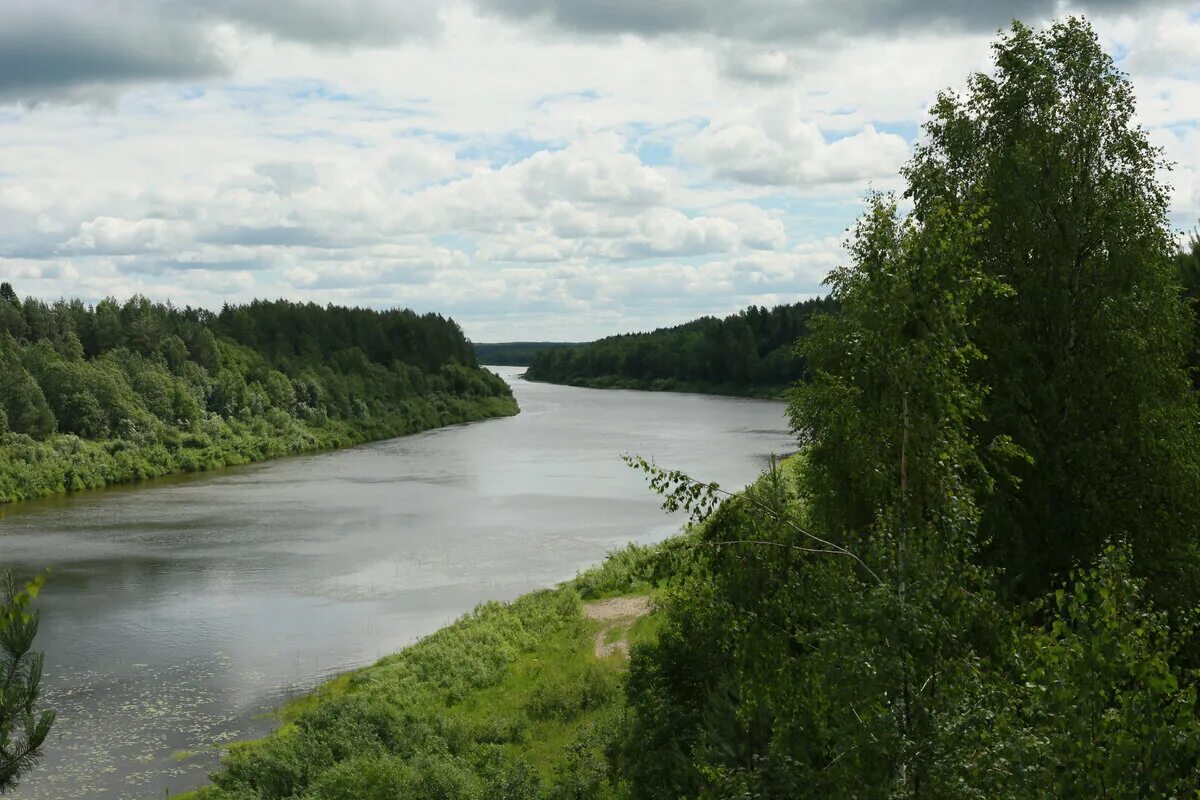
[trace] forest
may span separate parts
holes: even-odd
[[[9,283],[0,284],[0,503],[180,472],[192,472],[316,449],[342,446],[517,411],[510,390],[500,378],[478,367],[471,346],[455,322],[435,314],[260,301],[215,312],[155,303],[143,297],[87,305],[77,300],[44,301],[20,297]]]
[[[526,379],[590,387],[702,392],[733,395],[775,396],[806,375],[804,359],[795,351],[795,341],[806,334],[808,320],[816,313],[836,307],[829,298],[818,298],[768,309],[756,305],[724,318],[704,317],[685,324],[644,333],[617,335],[577,347],[541,351],[534,356],[525,375]]]
[[[582,344],[577,342],[513,341],[515,342],[481,343],[473,343],[476,358],[480,364],[503,366],[528,366],[539,351],[576,347]]]
[[[994,43],[992,71],[969,76],[965,92],[944,92],[932,103],[921,141],[903,169],[904,195],[873,193],[847,241],[847,262],[829,275],[830,300],[807,307],[797,347],[807,376],[790,395],[787,413],[800,450],[739,494],[631,453],[626,459],[689,525],[656,547],[630,547],[555,589],[487,605],[401,653],[338,678],[285,710],[277,734],[232,748],[202,800],[372,800],[439,797],[449,800],[638,800],[656,798],[1185,798],[1200,793],[1200,539],[1200,401],[1194,387],[1197,243],[1182,251],[1168,218],[1167,163],[1136,120],[1134,92],[1085,20],[1070,17],[1037,31],[1017,22]],[[645,601],[650,611],[619,630],[601,627],[586,609],[614,596]],[[600,645],[624,635],[629,661]]]

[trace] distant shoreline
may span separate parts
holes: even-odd
[[[756,386],[740,387],[728,384],[708,384],[700,382],[682,382],[669,379],[639,380],[615,376],[581,377],[563,381],[528,377],[525,372],[518,376],[529,382],[568,386],[579,388],[628,390],[731,397],[751,399],[782,401],[787,400],[790,386]]]

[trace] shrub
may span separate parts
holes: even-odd
[[[568,722],[583,712],[601,707],[611,700],[617,689],[616,679],[611,672],[595,662],[588,662],[580,672],[571,674],[543,675],[525,704],[525,711],[532,719],[539,720],[555,719]]]

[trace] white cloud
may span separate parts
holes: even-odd
[[[1200,226],[1200,161],[1195,157],[1200,151],[1200,123],[1187,126],[1162,130],[1155,136],[1155,140],[1163,147],[1167,158],[1174,161],[1174,168],[1166,178],[1172,189],[1171,201],[1172,221],[1177,227],[1190,231]]]
[[[684,155],[703,164],[717,177],[754,184],[811,186],[829,183],[842,183],[894,176],[909,152],[909,144],[899,135],[878,132],[872,125],[866,125],[858,132],[829,142],[817,125],[807,119],[795,104],[784,102],[715,121],[681,147]]]
[[[644,165],[633,155],[621,152],[621,141],[612,134],[590,138],[575,144],[565,151],[538,153],[519,166],[524,194],[531,204],[540,205],[564,196],[590,203],[603,203],[629,207],[645,207],[661,203],[667,191],[666,182],[658,172]]]
[[[16,0],[0,7],[0,62],[37,67],[42,85],[11,69],[0,78],[0,101],[106,95],[109,105],[0,106],[0,275],[24,293],[89,298],[137,293],[207,307],[264,296],[419,308],[454,314],[473,338],[583,338],[735,311],[749,303],[786,302],[818,292],[824,272],[841,259],[840,236],[858,212],[867,183],[891,187],[938,89],[963,86],[968,72],[988,66],[991,30],[978,21],[996,10],[980,4],[919,12],[945,24],[826,31],[818,36],[758,26],[747,6],[685,0],[703,13],[688,20],[647,4],[595,11],[638,35],[595,35],[570,22],[569,1],[536,0],[532,13],[481,13],[474,0],[413,4],[303,0],[286,18],[274,3],[207,0],[189,6],[130,0],[101,4]],[[1177,167],[1171,175],[1173,223],[1190,229],[1200,217],[1200,85],[1196,72],[1200,2],[1125,13],[1127,3],[1088,4],[1105,43],[1136,83],[1140,118]],[[767,17],[785,22],[815,11],[774,4]],[[739,16],[722,30],[707,22]]]
[[[543,150],[523,160],[497,168],[480,168],[468,177],[428,188],[403,198],[394,208],[399,229],[413,233],[445,233],[468,230],[478,238],[480,259],[503,262],[546,262],[585,257],[619,259],[723,253],[743,248],[779,247],[787,238],[780,224],[758,208],[739,206],[690,215],[672,206],[686,199],[690,193],[668,173],[646,165],[625,149],[619,136],[606,134],[582,139],[561,150]]]
[[[190,226],[186,223],[155,219],[129,220],[104,216],[80,224],[79,233],[64,242],[62,249],[71,252],[88,252],[106,255],[123,255],[166,250],[186,244]]]
[[[1193,80],[1200,77],[1200,19],[1193,8],[1190,13],[1184,9],[1170,9],[1162,13],[1138,18],[1127,18],[1115,27],[1114,33],[1106,38],[1129,50],[1123,66],[1142,77],[1177,76]]]

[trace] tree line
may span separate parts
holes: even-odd
[[[91,306],[77,300],[44,301],[21,297],[5,282],[0,293],[0,502],[178,471],[189,471],[318,447],[333,446],[514,410],[511,394],[501,379],[477,367],[472,348],[455,322],[436,314],[419,315],[409,310],[380,311],[279,301],[226,306],[219,312],[154,303],[140,296],[121,303],[109,298]]]
[[[474,343],[473,347],[477,360],[482,364],[504,366],[528,366],[539,351],[575,347],[583,344],[578,342],[550,342],[546,341],[534,342],[513,341],[515,342],[481,343]]]
[[[611,336],[579,347],[540,351],[534,357],[525,376],[529,379],[586,386],[716,392],[730,394],[775,394],[806,376],[804,359],[795,352],[795,341],[806,333],[808,321],[814,313],[834,309],[835,303],[826,297],[768,308],[756,305],[724,318],[704,317],[679,326],[658,329],[652,332]]]
[[[770,308],[753,306],[725,318],[706,316],[682,325],[657,329],[653,332],[616,335],[589,343],[521,342],[474,345],[481,362],[503,365],[528,365],[527,379],[590,387],[704,391],[731,394],[779,394],[782,389],[806,378],[805,361],[793,345],[807,333],[807,320],[815,313],[833,313],[838,308],[833,297],[826,297]],[[1195,321],[1188,358],[1196,388],[1200,390],[1200,232],[1193,233],[1173,257],[1180,282]]]

